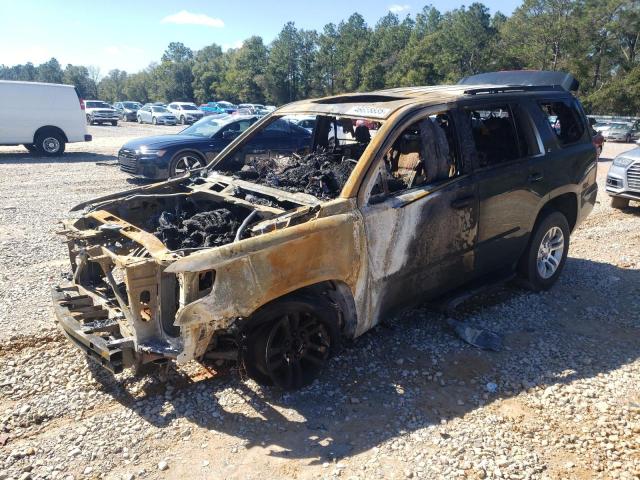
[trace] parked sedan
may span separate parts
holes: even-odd
[[[182,174],[190,170],[202,167],[211,161],[234,139],[258,120],[258,116],[231,116],[220,118],[206,117],[175,135],[163,135],[137,139],[127,143],[119,150],[118,159],[120,169],[132,175],[155,179],[163,179]],[[245,144],[242,150],[243,155],[275,156],[286,155],[296,152],[302,152],[310,148],[312,137],[308,131],[284,119],[280,119],[267,127]]]
[[[633,137],[632,129],[632,124],[628,123],[616,122],[611,124],[611,127],[604,133],[604,137],[609,141],[617,141],[629,143]]]
[[[199,109],[204,112],[204,116],[211,115],[215,115],[226,114],[226,110],[219,105],[215,102],[208,102],[200,105]]]
[[[114,108],[118,113],[119,117],[121,121],[137,121],[137,111],[143,106],[138,102],[125,101],[123,102],[117,102],[114,104]]]
[[[151,123],[155,125],[161,124],[164,125],[177,125],[177,117],[168,111],[165,107],[161,106],[146,105],[138,110],[137,117],[138,123]]]

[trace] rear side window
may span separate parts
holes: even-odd
[[[539,106],[546,117],[561,146],[570,145],[580,140],[583,136],[585,128],[579,112],[574,102],[566,100],[559,101],[539,102]]]
[[[470,107],[466,109],[471,127],[478,157],[480,168],[499,164],[515,160],[521,157],[517,131],[512,112],[508,105],[498,105]]]

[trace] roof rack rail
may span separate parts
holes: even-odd
[[[487,94],[494,94],[515,91],[566,91],[562,86],[558,85],[509,85],[507,86],[488,86],[466,89],[463,93],[468,95]]]

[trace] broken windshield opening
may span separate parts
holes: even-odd
[[[321,200],[327,200],[335,198],[339,195],[364,151],[381,126],[382,122],[343,116],[317,115],[292,115],[281,117],[253,133],[251,137],[227,154],[214,168],[222,174],[243,180],[291,192],[310,194]]]

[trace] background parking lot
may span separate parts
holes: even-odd
[[[533,294],[511,285],[473,300],[459,310],[459,318],[504,334],[506,349],[500,353],[483,352],[466,345],[449,331],[442,316],[426,307],[408,310],[349,344],[314,385],[294,394],[261,388],[222,367],[192,365],[168,372],[170,381],[164,384],[158,374],[136,377],[129,372],[113,377],[86,364],[54,327],[48,288],[60,282],[68,267],[65,248],[56,232],[71,207],[90,198],[130,188],[138,184],[114,165],[118,148],[130,139],[148,135],[179,132],[182,128],[122,123],[117,126],[89,126],[94,142],[69,145],[64,157],[54,160],[33,156],[21,147],[0,147],[0,455],[0,478],[134,478],[278,478],[282,477],[407,478],[639,478],[640,467],[640,203],[624,211],[612,210],[603,185],[612,157],[634,145],[606,143],[598,166],[599,200],[593,212],[573,235],[566,268],[557,285],[549,293]]]

